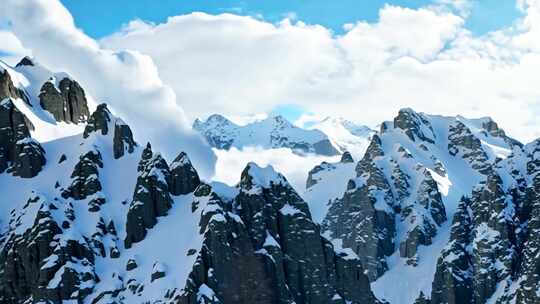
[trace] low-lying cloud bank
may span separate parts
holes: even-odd
[[[241,173],[246,166],[248,162],[253,161],[261,166],[272,165],[278,172],[282,173],[296,190],[300,193],[304,191],[308,172],[315,166],[319,164],[323,161],[331,162],[335,162],[339,161],[340,157],[328,157],[313,155],[305,155],[301,156],[293,153],[290,149],[283,148],[277,149],[266,150],[256,147],[248,147],[240,150],[232,147],[229,151],[219,150],[215,149],[214,151],[217,155],[216,171],[215,180],[231,185],[234,185],[239,182]]]

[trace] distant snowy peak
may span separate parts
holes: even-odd
[[[337,146],[340,152],[348,151],[358,158],[362,157],[363,154],[369,143],[369,138],[376,132],[369,127],[338,117],[327,117],[321,121],[316,123],[309,128],[319,130],[327,135],[334,146]]]
[[[338,149],[332,144],[327,135],[318,130],[306,130],[295,126],[282,116],[274,116],[242,126],[236,124],[221,115],[215,114],[209,117],[206,121],[196,119],[192,127],[203,135],[209,144],[215,148],[227,150],[233,147],[240,149],[249,146],[258,146],[269,149],[272,148],[289,148],[295,152],[304,153],[312,153],[330,156],[339,154]]]

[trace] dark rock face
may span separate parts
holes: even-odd
[[[7,70],[0,70],[0,102],[7,98],[11,98],[15,99],[20,98],[28,103],[28,98],[24,92],[20,89],[16,88],[13,83],[10,75]]]
[[[343,163],[354,163],[354,159],[350,153],[351,152],[345,151],[342,155],[340,162]]]
[[[16,107],[11,99],[4,99],[0,104],[0,173],[5,171],[6,169],[14,175],[26,178],[30,178],[35,176],[39,173],[46,162],[45,156],[45,152],[39,143],[31,138],[26,122],[26,118]]]
[[[25,301],[46,301],[50,303],[60,303],[64,300],[82,301],[92,290],[98,279],[93,269],[94,255],[88,244],[83,240],[70,239],[68,238],[61,242],[56,241],[63,232],[63,228],[55,219],[64,218],[65,221],[70,221],[65,215],[65,206],[54,205],[41,196],[32,196],[21,212],[13,214],[6,240],[0,253],[0,303],[21,303]]]
[[[170,193],[173,195],[184,195],[192,192],[198,187],[200,183],[200,179],[197,172],[193,166],[189,158],[185,152],[181,152],[174,160],[171,164],[170,169],[171,176],[170,183]]]
[[[214,298],[222,303],[324,303],[373,303],[377,302],[370,290],[368,280],[358,259],[342,254],[336,253],[331,243],[321,237],[318,226],[312,222],[307,205],[280,175],[264,185],[260,185],[260,177],[253,173],[257,168],[252,163],[244,170],[239,187],[240,193],[235,199],[231,207],[223,202],[204,184],[196,191],[196,195],[210,195],[208,206],[209,212],[204,212],[201,221],[201,231],[205,231],[205,240],[185,289],[176,299],[181,303],[206,303],[197,300],[202,287]],[[238,275],[231,276],[232,271]]]
[[[93,133],[105,136],[109,134],[110,129],[114,128],[113,139],[112,137],[113,154],[114,158],[118,159],[125,155],[125,153],[133,153],[137,144],[133,138],[133,134],[130,127],[119,118],[114,117],[109,110],[106,104],[102,102],[95,110],[90,117],[83,133],[83,138],[87,138]]]
[[[136,142],[134,141],[132,132],[129,126],[121,121],[118,118],[115,122],[115,125],[113,141],[113,148],[114,158],[117,159],[121,157],[126,153],[133,153],[135,145],[137,146]]]
[[[508,137],[503,129],[499,128],[498,124],[490,118],[488,120],[482,123],[482,128],[488,133],[492,136],[502,138],[511,146],[517,146],[522,147],[523,145],[518,141],[510,137]]]
[[[77,82],[68,78],[63,78],[58,84],[58,89],[52,81],[45,82],[42,87],[39,96],[41,107],[52,114],[56,121],[60,121],[74,123],[76,124],[86,122],[89,116],[90,115],[84,90],[82,88]]]
[[[433,130],[428,120],[420,114],[415,112],[411,109],[401,109],[398,114],[394,119],[394,127],[397,128],[402,129],[409,138],[413,141],[419,140],[424,141],[431,143],[434,143],[435,137]]]
[[[454,156],[459,156],[465,159],[469,160],[473,169],[475,169],[484,174],[489,174],[491,166],[488,161],[488,157],[482,148],[481,141],[475,136],[472,133],[463,123],[457,121],[452,125],[450,126],[448,138],[448,149],[450,154]]]
[[[459,204],[452,223],[450,242],[442,252],[437,262],[437,266],[435,276],[432,285],[431,301],[433,304],[446,303],[450,304],[467,303],[473,303],[473,294],[472,290],[473,278],[473,267],[470,247],[469,246],[472,240],[471,230],[472,218],[471,220],[470,200],[463,197]]]
[[[474,227],[473,232],[474,237],[472,257],[473,267],[474,292],[473,296],[476,303],[483,303],[492,296],[497,287],[497,283],[510,278],[513,267],[517,262],[515,238],[513,232],[517,226],[514,222],[514,211],[509,205],[502,187],[502,180],[497,174],[493,173],[488,177],[484,187],[473,193],[471,207],[473,211],[473,223]]]
[[[24,57],[19,61],[20,62],[16,64],[16,67],[27,66],[34,66],[34,63],[30,57],[26,56]]]
[[[384,155],[379,137],[374,135],[363,159],[358,164],[356,170],[358,175],[356,179],[349,181],[348,188],[342,199],[338,200],[330,207],[327,215],[322,224],[323,229],[328,232],[332,238],[340,238],[343,242],[343,247],[350,248],[359,256],[370,280],[374,280],[384,273],[388,268],[385,257],[394,253],[395,215],[391,207],[394,203],[394,197],[391,189],[382,171],[375,165],[374,160]]]
[[[89,199],[88,204],[90,212],[96,212],[100,210],[100,206],[106,203],[105,196],[101,193],[102,187],[99,177],[99,169],[103,168],[103,164],[101,154],[97,149],[88,152],[80,156],[79,161],[75,166],[71,176],[72,181],[68,188],[62,190],[62,197],[67,198],[71,198],[78,200]]]
[[[132,201],[127,215],[126,230],[125,247],[130,248],[132,244],[142,241],[145,237],[148,229],[151,229],[157,222],[157,218],[166,215],[168,210],[172,207],[172,199],[169,192],[169,185],[171,176],[169,168],[165,160],[158,154],[153,154],[149,143],[144,150],[138,168],[138,176]]]
[[[91,133],[100,131],[101,135],[107,135],[109,131],[109,124],[111,120],[111,114],[107,107],[105,103],[99,105],[89,118],[83,134],[83,138],[88,138]]]
[[[411,204],[403,207],[401,214],[404,219],[408,224],[409,228],[406,238],[400,245],[400,256],[408,258],[410,264],[415,264],[418,245],[431,245],[432,239],[436,234],[438,228],[442,223],[446,221],[446,212],[436,183],[427,169],[424,173],[424,178],[419,186],[416,198],[418,199]]]
[[[524,279],[520,282],[516,297],[516,302],[526,304],[540,303],[540,296],[538,292],[540,289],[540,259],[538,258],[540,254],[540,174],[537,174],[534,178],[532,187],[528,191],[530,197],[532,201],[532,210],[530,214],[530,220],[528,224],[527,240],[523,247],[523,255],[522,262],[520,266],[520,277]]]

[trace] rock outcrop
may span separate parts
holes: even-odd
[[[201,288],[209,289],[221,303],[371,303],[377,302],[370,290],[368,280],[358,259],[345,253],[337,253],[332,244],[321,236],[318,226],[312,222],[307,205],[290,186],[284,177],[269,168],[262,168],[250,163],[243,172],[239,186],[239,195],[235,198],[231,209],[212,193],[210,187],[201,185],[195,195],[210,195],[210,202],[201,220],[201,229],[206,231],[203,247],[188,281],[186,289],[177,299],[182,303],[204,303],[198,301]],[[230,276],[231,271],[236,271],[237,276]]]
[[[55,83],[56,79],[51,79],[42,85],[39,97],[41,107],[51,113],[55,119],[57,121],[73,123],[77,124],[86,122],[90,114],[84,90],[82,88],[76,81],[66,77],[61,80],[57,83]]]
[[[0,252],[0,303],[21,303],[27,301],[61,303],[65,300],[81,301],[92,292],[94,284],[99,280],[93,268],[94,254],[84,239],[71,238],[65,233],[60,221],[72,222],[66,215],[71,207],[48,201],[45,197],[34,194],[19,213],[13,213],[6,239]]]
[[[3,69],[0,66],[0,101],[1,101],[7,98],[11,98],[15,99],[20,98],[28,103],[28,98],[24,91],[20,89],[15,87],[8,71]]]
[[[117,159],[121,157],[126,153],[133,153],[134,149],[137,145],[133,138],[132,132],[129,126],[119,119],[116,119],[114,127],[113,148],[114,158]]]
[[[19,176],[25,178],[32,178],[38,174],[46,163],[45,152],[41,145],[31,137],[27,124],[27,118],[17,108],[11,99],[7,98],[0,102],[0,173],[5,171],[12,172],[14,176]]]
[[[124,243],[126,248],[130,248],[132,244],[142,241],[145,237],[148,229],[151,229],[157,222],[157,218],[166,215],[168,210],[172,207],[172,199],[169,192],[169,186],[171,175],[169,168],[165,160],[158,154],[153,154],[150,143],[147,145],[142,154],[138,167],[138,177],[133,196],[133,200],[130,204],[126,224],[126,236]]]
[[[197,172],[193,166],[189,158],[185,152],[181,152],[174,160],[171,164],[170,169],[171,176],[170,183],[170,193],[173,195],[184,195],[192,192],[198,187],[201,182]]]

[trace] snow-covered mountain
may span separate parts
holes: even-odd
[[[0,183],[2,190],[0,221],[0,303],[270,303],[379,303],[371,291],[359,259],[335,248],[320,232],[319,227],[312,220],[308,205],[289,184],[286,178],[269,167],[249,163],[243,171],[238,185],[234,187],[201,181],[187,154],[181,151],[172,162],[166,161],[150,144],[140,145],[134,141],[131,129],[104,104],[98,105],[91,115],[86,115],[87,95],[73,80],[68,90],[54,79],[40,79],[41,83],[33,83],[16,68],[4,67],[0,74]],[[54,130],[71,129],[46,141],[38,141],[31,130],[47,124]],[[81,133],[71,134],[73,127],[79,128]],[[38,91],[29,90],[35,86],[42,88]]]
[[[212,147],[228,150],[232,147],[241,148],[252,146],[257,146],[268,149],[277,148],[289,148],[295,152],[306,153],[312,153],[330,156],[339,154],[339,152],[324,133],[318,130],[307,130],[295,126],[282,116],[274,116],[242,126],[236,124],[221,115],[214,114],[204,121],[196,119],[193,124],[193,128],[201,133]]]
[[[267,149],[284,148],[289,148],[296,152],[311,153],[328,156],[338,155],[347,151],[357,158],[363,155],[369,143],[370,137],[376,132],[366,126],[358,124],[342,118],[329,117],[311,124],[305,128],[294,125],[282,116],[270,116],[262,119],[258,119],[244,125],[238,125],[221,115],[213,114],[205,122],[198,119],[194,121],[193,128],[201,133],[212,147],[227,150],[233,147],[240,149],[251,146],[255,146]]]
[[[531,256],[540,253],[540,248],[536,245],[528,248],[523,244],[536,243],[533,228],[537,220],[531,209],[539,194],[533,178],[538,175],[537,142],[523,147],[518,141],[508,137],[490,118],[468,119],[461,117],[446,117],[417,113],[410,109],[403,109],[392,122],[384,122],[379,133],[373,137],[365,155],[355,166],[343,161],[336,164],[322,164],[311,171],[304,197],[310,204],[315,220],[320,222],[323,235],[331,239],[336,248],[350,248],[362,261],[376,296],[392,303],[428,303],[423,301],[431,298],[431,303],[514,303],[536,303],[539,295],[532,295],[531,289],[538,290],[538,279],[530,279],[537,263]]]
[[[540,303],[540,238],[540,140],[524,145],[506,135],[493,120],[430,115],[403,108],[392,121],[383,122],[379,132],[354,127],[341,120],[323,122],[335,130],[337,125],[360,138],[370,138],[365,154],[343,153],[339,162],[324,162],[309,171],[305,192],[298,193],[283,175],[271,168],[248,163],[235,186],[202,180],[187,154],[180,150],[172,161],[166,159],[149,143],[137,143],[130,127],[105,104],[94,105],[91,96],[72,78],[63,73],[53,73],[27,57],[14,67],[0,65],[0,183],[2,211],[0,215],[0,303],[180,303],[185,304],[250,303],[326,304],[415,303]],[[340,136],[296,128],[278,116],[242,128],[217,115],[195,125],[213,145],[224,149],[256,143],[272,148],[276,144],[305,152],[322,153],[315,144],[325,140],[331,148]],[[333,153],[343,152],[341,143]]]
[[[342,118],[330,117],[326,117],[326,118],[310,126],[310,129],[316,129],[321,131],[327,135],[334,146],[336,146],[340,152],[349,152],[355,157],[359,158],[363,155],[369,144],[370,138],[375,132],[375,131],[368,127]]]

